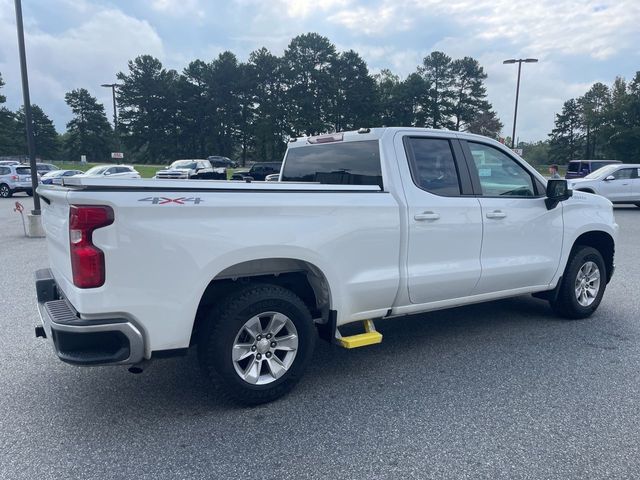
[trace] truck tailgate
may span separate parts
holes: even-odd
[[[45,195],[41,196],[42,200],[43,220],[43,225],[47,239],[47,244],[49,260],[52,271],[62,286],[68,283],[72,283],[72,275],[70,257],[69,232],[69,205],[67,199],[68,192],[64,189],[54,190],[47,190]]]

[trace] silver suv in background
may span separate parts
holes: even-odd
[[[5,198],[11,197],[14,193],[21,192],[25,192],[30,196],[33,194],[31,180],[31,172],[29,166],[21,165],[0,165],[0,197]]]

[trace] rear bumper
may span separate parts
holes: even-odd
[[[36,270],[36,286],[38,301],[38,308],[42,325],[36,327],[36,336],[41,336],[43,329],[47,338],[51,340],[58,356],[62,361],[76,365],[119,365],[140,363],[144,358],[144,340],[141,330],[126,318],[116,316],[97,320],[82,319],[69,302],[60,295],[57,285],[50,269]]]

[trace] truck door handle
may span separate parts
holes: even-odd
[[[507,214],[499,210],[495,210],[492,212],[488,212],[486,213],[486,217],[492,219],[498,219],[505,218]]]
[[[414,215],[414,220],[419,221],[431,220],[431,221],[440,219],[440,215],[431,211],[427,211],[420,214],[418,214]]]

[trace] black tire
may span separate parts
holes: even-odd
[[[198,338],[198,356],[201,367],[215,386],[219,386],[223,396],[242,405],[256,405],[272,401],[288,393],[301,378],[312,356],[317,335],[310,312],[301,299],[292,292],[279,286],[270,284],[249,284],[228,296],[221,304],[210,311],[204,328]],[[296,354],[287,371],[280,377],[264,385],[253,384],[244,380],[236,371],[232,357],[232,351],[234,342],[248,320],[264,312],[275,312],[283,314],[289,318],[297,330],[298,344]]]
[[[13,194],[12,190],[11,190],[7,184],[0,184],[0,197],[3,198],[10,198]]]
[[[576,246],[569,259],[562,278],[562,283],[557,298],[550,301],[551,307],[559,316],[570,319],[582,319],[590,316],[598,307],[601,301],[605,291],[607,282],[607,274],[604,261],[599,251],[591,247],[583,246]],[[576,283],[579,271],[588,262],[593,262],[598,267],[600,278],[597,294],[593,300],[588,306],[584,306],[579,303],[576,293]]]

